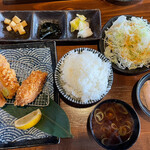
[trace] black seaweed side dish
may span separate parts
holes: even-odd
[[[40,39],[50,39],[55,38],[53,39],[59,38],[60,38],[60,37],[62,33],[60,28],[58,24],[50,23],[51,22],[47,22],[45,23],[41,26],[40,33]]]

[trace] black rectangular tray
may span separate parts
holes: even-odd
[[[52,11],[0,11],[0,41],[7,42],[19,42],[38,41],[87,41],[93,41],[98,40],[100,39],[101,23],[101,14],[99,9],[92,9],[90,10],[72,10]],[[77,38],[77,31],[73,32],[71,32],[70,21],[76,18],[76,14],[84,15],[87,19],[90,25],[91,31],[92,29],[93,34],[91,37],[85,38]],[[41,25],[46,22],[56,23],[58,24],[60,28],[62,33],[60,37],[59,38],[51,39],[40,39],[39,34],[39,32]],[[26,33],[27,34],[21,35],[20,36],[18,32],[10,31],[9,33],[6,29],[7,24],[4,24],[4,20],[5,18],[12,19],[15,15],[19,17],[22,21],[26,19],[28,26],[25,27]]]
[[[53,41],[49,41],[51,42],[33,42],[27,43],[11,44],[2,44],[0,45],[0,49],[3,50],[3,49],[7,51],[7,49],[11,49],[24,48],[49,48],[51,56],[53,76],[53,80],[54,78],[54,71],[56,66],[57,60],[56,43]],[[58,144],[60,142],[60,138],[59,138],[52,136],[48,136],[48,137],[40,139],[24,140],[17,142],[10,142],[6,144],[0,144],[0,149],[16,148],[23,147],[27,147],[43,145],[52,144]],[[53,82],[54,90],[54,101],[59,104],[59,96],[58,91],[54,83]]]

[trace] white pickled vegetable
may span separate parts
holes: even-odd
[[[83,15],[76,14],[77,17],[71,21],[70,22],[71,28],[71,32],[75,32],[73,31],[78,30],[79,31],[77,35],[77,37],[85,38],[91,36],[93,33],[90,27],[89,26],[89,22],[86,21],[87,18]]]
[[[78,32],[77,37],[85,38],[91,36],[93,33],[90,28],[86,28]]]
[[[81,30],[87,29],[85,28],[89,28],[89,23],[85,21],[80,21],[79,24],[78,28],[80,33]]]

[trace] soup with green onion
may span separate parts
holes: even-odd
[[[97,139],[99,139],[103,145],[110,146],[116,145],[117,144],[121,144],[126,141],[131,137],[133,129],[133,124],[134,126],[133,120],[131,115],[128,111],[122,104],[113,102],[111,103],[105,103],[101,105],[100,106],[100,107],[95,110],[93,116],[92,121],[92,125],[93,131]]]

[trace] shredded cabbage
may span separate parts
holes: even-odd
[[[146,19],[141,18],[137,17],[133,17],[132,16],[130,20],[127,20],[126,16],[120,16],[106,32],[105,30],[105,36],[104,41],[106,45],[104,55],[109,59],[119,67],[119,68],[124,69],[128,68],[129,69],[134,69],[139,68],[144,66],[149,67],[150,65],[150,26],[147,21]]]

